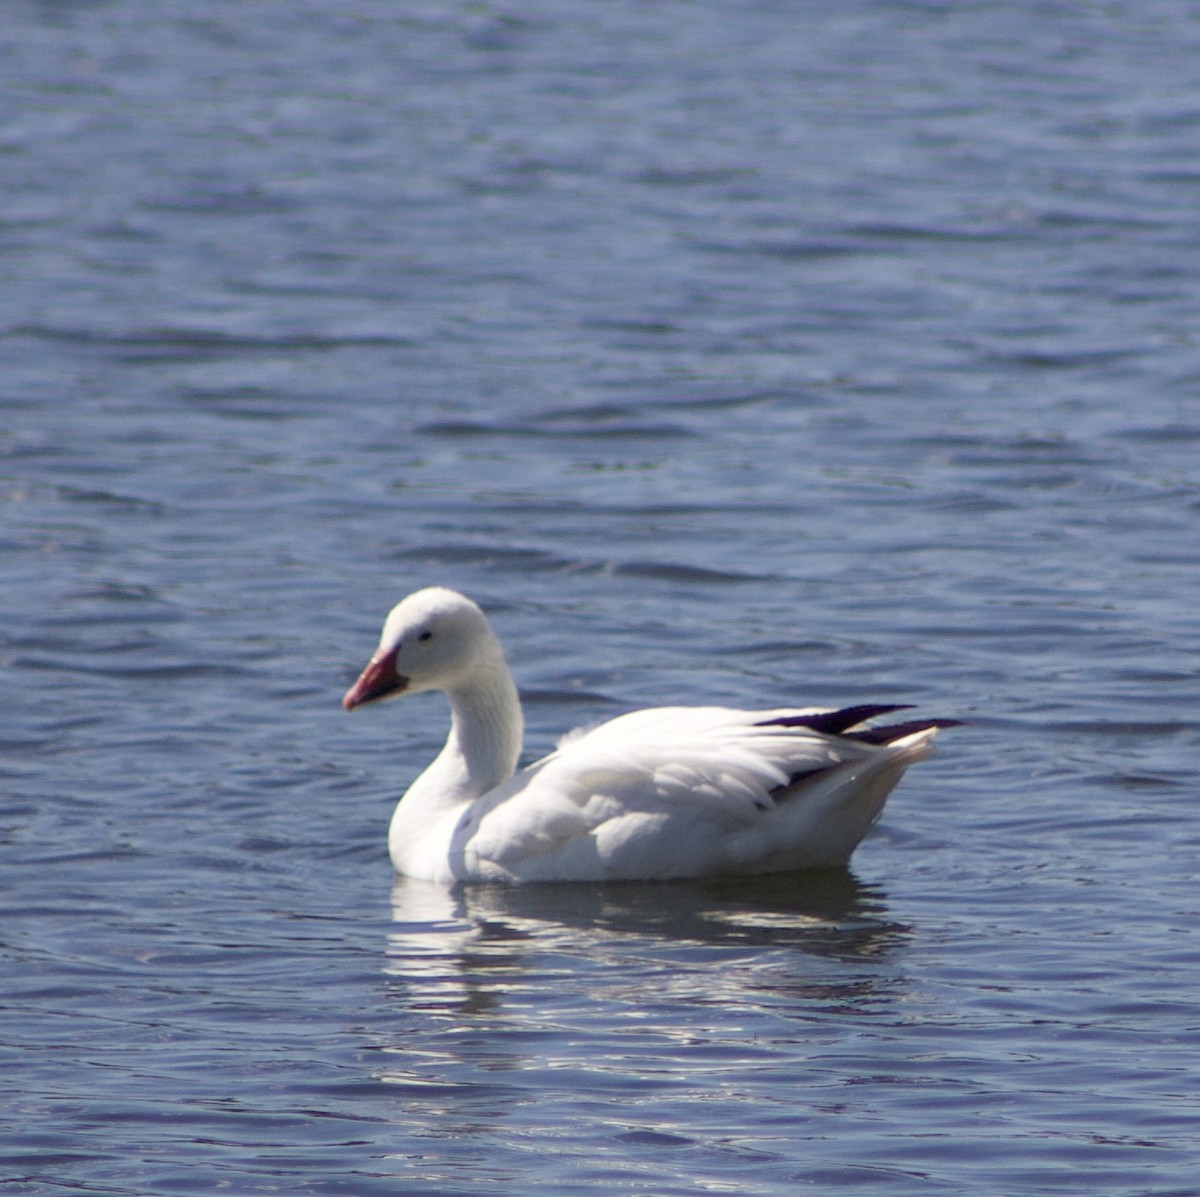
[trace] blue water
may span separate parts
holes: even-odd
[[[0,507],[3,578],[0,833],[0,1189],[7,1194],[638,1194],[823,1192],[1169,1195],[1200,1193],[1200,613],[1200,107],[1200,12],[1193,3],[693,3],[163,4],[27,1],[7,6],[0,48]],[[567,729],[644,703],[917,703],[923,713],[969,719],[908,776],[847,872],[731,883],[446,891],[394,879],[383,846],[392,802],[441,743],[442,701],[419,697],[346,716],[338,705],[394,600],[429,582],[462,588],[489,610],[526,697],[530,757]]]

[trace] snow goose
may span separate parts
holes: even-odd
[[[520,699],[499,642],[477,604],[453,590],[437,587],[419,590],[396,605],[386,619],[377,650],[342,701],[346,711],[398,694],[441,689],[449,699],[453,723],[443,749],[397,803],[387,837],[392,864],[401,874],[437,882],[511,882],[682,878],[734,873],[750,874],[844,865],[907,767],[930,754],[936,730],[956,722],[929,718],[868,727],[869,720],[903,708],[892,705],[754,710],[694,706],[641,709],[565,738],[554,752],[516,773],[523,729]]]

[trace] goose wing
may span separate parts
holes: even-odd
[[[724,839],[756,825],[828,771],[888,752],[884,729],[852,730],[895,707],[750,711],[713,707],[664,707],[633,712],[566,739],[557,750],[520,773],[477,804],[459,828],[458,851],[474,873],[489,862],[503,876],[529,877],[538,871],[538,860],[549,862],[560,872],[568,855],[578,876],[604,875],[604,864],[645,844],[648,851],[662,851],[662,834],[670,824],[669,844],[682,855],[719,857]],[[905,724],[898,731],[913,734]]]

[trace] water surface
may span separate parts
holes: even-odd
[[[1200,1168],[1196,582],[1200,553],[1196,107],[1200,18],[1190,3],[913,5],[713,4],[326,6],[30,2],[7,15],[0,88],[0,541],[6,565],[0,655],[7,676],[0,803],[0,1180],[6,1192],[372,1194],[819,1192],[1190,1195]],[[394,600],[429,582],[467,590],[492,614],[526,698],[530,757],[567,729],[647,702],[900,703],[970,720],[907,778],[847,872],[734,883],[444,891],[393,879],[383,844],[390,807],[445,734],[441,700],[420,697],[347,717],[337,704]]]

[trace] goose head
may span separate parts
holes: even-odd
[[[345,710],[403,693],[431,690],[453,691],[470,685],[472,676],[504,656],[479,606],[462,594],[438,586],[414,592],[394,607],[386,618],[377,649],[358,678],[342,699]]]

